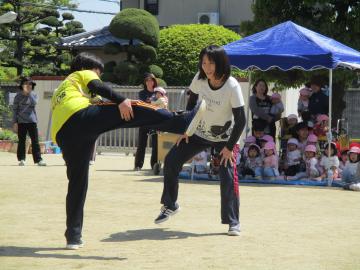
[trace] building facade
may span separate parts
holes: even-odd
[[[156,16],[161,27],[164,27],[176,24],[211,23],[218,24],[239,32],[239,26],[242,21],[252,20],[253,14],[251,7],[254,0],[122,0],[121,3],[123,9],[128,8],[137,8],[144,9]]]

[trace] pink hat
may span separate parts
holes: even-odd
[[[356,146],[354,146],[350,148],[349,153],[353,153],[360,154],[360,148]]]
[[[319,123],[323,121],[328,121],[329,119],[329,117],[328,116],[324,114],[321,114],[317,116],[317,122]]]
[[[273,93],[271,97],[271,99],[281,99],[281,95],[278,93]]]
[[[261,140],[268,142],[274,142],[274,140],[272,136],[268,135],[263,135],[261,138]]]
[[[273,142],[267,142],[264,147],[265,150],[274,150],[275,152],[275,143]]]
[[[159,92],[164,95],[166,95],[166,90],[162,87],[155,87],[154,90],[154,92]]]
[[[299,143],[297,139],[295,138],[290,138],[287,142],[287,144],[294,144],[298,146]]]
[[[252,136],[249,136],[245,138],[244,141],[246,143],[255,143],[256,141],[256,137]]]
[[[287,116],[288,121],[290,119],[294,119],[298,120],[298,119],[297,115],[293,114],[291,114]]]
[[[300,91],[300,95],[305,96],[310,96],[311,94],[311,92],[308,88],[304,87],[306,88],[302,88]]]
[[[308,143],[309,142],[315,143],[318,142],[318,137],[316,135],[312,134],[310,134],[307,139]]]
[[[305,152],[312,152],[316,153],[317,151],[315,146],[313,145],[307,145],[305,148]]]

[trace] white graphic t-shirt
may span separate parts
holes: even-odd
[[[232,109],[233,108],[244,106],[244,101],[240,85],[236,79],[230,76],[221,88],[214,90],[211,89],[207,80],[198,79],[198,72],[194,78],[189,88],[190,88],[192,92],[199,95],[199,100],[205,99],[206,103],[206,111],[203,118],[200,122],[194,134],[209,141],[216,142],[226,141],[229,139],[234,123]]]

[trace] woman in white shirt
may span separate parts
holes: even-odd
[[[157,224],[165,221],[180,210],[180,206],[177,202],[178,192],[178,176],[184,163],[198,153],[209,147],[214,147],[221,154],[221,164],[219,174],[221,182],[221,223],[229,225],[228,235],[239,235],[240,231],[239,212],[239,198],[238,181],[235,161],[239,151],[237,143],[245,125],[244,102],[240,85],[236,79],[230,76],[230,62],[223,48],[213,45],[203,48],[199,56],[199,63],[198,67],[199,71],[195,76],[190,86],[191,91],[188,103],[187,110],[192,109],[195,105],[197,100],[201,100],[206,102],[206,108],[201,118],[196,126],[195,133],[191,136],[185,134],[180,137],[177,143],[169,152],[165,159],[164,166],[164,187],[161,202],[163,204],[160,214],[155,220]]]

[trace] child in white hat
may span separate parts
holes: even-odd
[[[154,96],[152,101],[151,102],[152,105],[154,105],[163,109],[167,109],[168,107],[168,99],[166,95],[166,90],[162,87],[158,87],[154,88]]]

